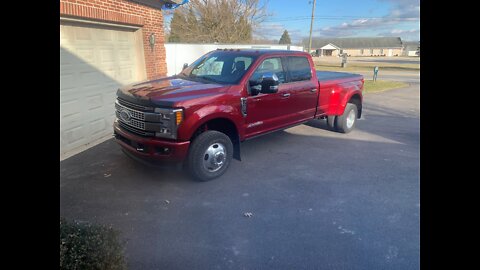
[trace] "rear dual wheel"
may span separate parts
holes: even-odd
[[[343,114],[339,116],[328,116],[327,119],[327,124],[331,129],[341,133],[347,133],[351,132],[354,128],[356,123],[358,110],[356,105],[352,103],[347,103]]]

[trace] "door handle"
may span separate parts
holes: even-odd
[[[310,92],[316,92],[317,89],[315,88],[313,89],[311,89]]]
[[[283,92],[282,97],[288,97],[292,94],[288,93],[284,93]]]

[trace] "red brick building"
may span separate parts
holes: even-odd
[[[115,93],[119,86],[159,76],[164,76],[167,72],[166,68],[162,10],[133,1],[121,0],[60,0],[60,110],[60,155],[62,159],[103,141],[111,136],[114,117],[114,109]]]

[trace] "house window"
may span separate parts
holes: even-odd
[[[370,54],[373,55],[373,49],[370,49]]]
[[[363,56],[364,53],[364,49],[361,49],[360,52]]]
[[[380,52],[381,55],[385,54],[384,53],[384,49],[381,49]]]

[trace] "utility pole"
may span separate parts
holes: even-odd
[[[310,31],[309,40],[308,53],[310,54],[311,49],[312,37],[312,31],[314,19],[314,12],[315,10],[316,0],[313,0],[312,14],[311,18],[311,22]]]

